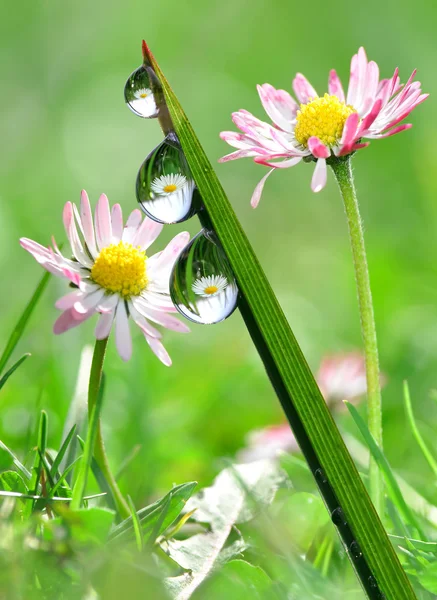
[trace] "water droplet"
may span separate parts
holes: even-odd
[[[201,200],[186,159],[175,134],[169,134],[162,143],[149,154],[141,166],[137,176],[136,187],[136,195],[142,209],[149,217],[156,221],[167,224],[181,222],[193,216],[201,207]]]
[[[358,559],[362,557],[363,555],[361,549],[359,545],[356,541],[353,541],[350,545],[349,550],[351,555],[354,559]]]
[[[368,579],[369,585],[370,587],[375,589],[378,588],[377,582],[373,576],[370,576]]]
[[[161,89],[160,83],[153,71],[150,67],[139,66],[129,77],[125,85],[124,92],[125,100],[129,108],[138,116],[146,118],[156,118],[159,113],[159,103],[156,98],[156,91]]]
[[[170,292],[172,300],[179,312],[191,321],[204,324],[213,324],[224,320],[234,311],[237,305],[238,290],[232,270],[225,254],[213,232],[203,229],[187,246],[180,255],[173,269],[170,279]]]
[[[347,521],[341,507],[337,507],[336,509],[332,511],[331,515],[331,519],[333,523],[337,526],[343,526],[347,524]]]
[[[324,472],[321,468],[315,469],[314,476],[316,480],[319,485],[324,484],[325,484],[329,481],[328,480]]]

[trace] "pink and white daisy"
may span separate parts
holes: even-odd
[[[243,133],[226,131],[221,133],[221,138],[238,150],[220,159],[224,162],[252,156],[255,162],[272,168],[255,187],[251,202],[254,208],[258,205],[266,179],[275,169],[291,167],[303,160],[316,162],[311,187],[314,192],[319,192],[326,184],[328,163],[338,157],[343,157],[369,145],[363,138],[372,139],[385,138],[410,128],[411,124],[398,125],[419,104],[427,98],[429,94],[422,94],[420,82],[414,81],[415,70],[405,85],[401,85],[397,67],[390,79],[379,79],[379,67],[374,61],[368,61],[363,47],[352,58],[348,92],[344,93],[341,82],[335,70],[330,71],[328,86],[329,93],[320,96],[303,75],[298,72],[292,84],[298,102],[285,90],[279,90],[266,83],[258,87],[261,102],[272,124],[260,120],[244,109],[232,114],[233,122]]]
[[[356,401],[365,396],[367,389],[365,357],[359,352],[351,352],[347,353],[338,353],[325,356],[322,360],[316,378],[317,382],[326,402],[334,408],[338,406],[343,406],[343,400]],[[380,380],[381,388],[386,382],[386,378],[384,374],[380,374]]]
[[[169,296],[169,276],[176,259],[189,240],[189,234],[185,232],[178,234],[163,251],[150,257],[146,257],[146,251],[159,235],[164,226],[146,217],[143,221],[140,210],[133,210],[124,226],[120,204],[115,204],[111,210],[106,195],[101,195],[96,207],[94,221],[87,193],[83,191],[81,195],[80,211],[70,201],[65,204],[63,215],[64,226],[74,256],[70,259],[63,256],[52,237],[52,247],[47,248],[27,238],[22,238],[19,243],[48,271],[69,281],[74,289],[57,301],[55,307],[63,311],[54,326],[54,334],[60,334],[80,324],[95,314],[100,314],[94,333],[97,339],[106,339],[114,325],[116,346],[122,360],[129,360],[132,352],[132,344],[129,326],[129,316],[138,325],[155,355],[167,366],[171,366],[171,360],[160,340],[162,335],[150,322],[184,333],[189,331],[188,327],[169,313],[177,312]]]

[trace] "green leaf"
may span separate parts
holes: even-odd
[[[0,391],[4,385],[9,378],[20,365],[31,355],[30,353],[26,353],[6,372],[0,380]]]
[[[105,508],[95,507],[84,509],[63,511],[62,517],[58,517],[50,521],[50,527],[46,527],[44,538],[49,541],[56,540],[56,529],[66,525],[73,541],[80,544],[91,543],[104,544],[107,540],[116,513]]]
[[[196,482],[190,482],[176,486],[164,497],[152,504],[142,509],[137,512],[138,518],[140,522],[143,536],[155,529],[157,523],[161,522],[159,527],[155,532],[156,538],[171,525],[181,512],[197,484]],[[114,528],[111,534],[111,540],[121,541],[133,536],[133,520],[130,516]],[[165,518],[161,521],[161,516],[164,510],[166,513]]]
[[[432,553],[437,554],[437,542],[428,542],[420,540],[409,538],[405,538],[400,536],[390,535],[390,538],[394,540],[394,542],[400,545],[405,544],[405,540],[407,539],[415,549],[425,552],[429,552]]]
[[[414,437],[422,452],[429,465],[433,472],[435,477],[437,477],[437,462],[429,450],[420,433],[416,424],[412,408],[408,384],[405,380],[404,382],[404,400],[407,417]]]
[[[405,501],[395,477],[385,456],[370,433],[366,424],[359,414],[356,408],[348,402],[345,402],[367,445],[372,455],[376,461],[385,479],[389,496],[399,512],[405,524],[407,524],[415,528],[421,537],[425,537],[415,515]]]
[[[50,277],[50,273],[45,273],[41,279],[32,297],[20,317],[8,341],[1,357],[0,358],[0,373],[2,372],[13,351],[18,343],[23,333],[29,319],[45,288]]]
[[[264,600],[275,597],[272,595],[267,595],[273,583],[269,576],[259,567],[242,560],[232,560],[221,568],[219,572],[212,577],[210,581],[200,587],[197,593],[194,594],[193,599],[209,598],[207,600],[222,600],[225,598],[232,598],[232,600],[247,600],[248,597],[254,600]]]
[[[415,600],[414,593],[347,449],[274,293],[217,177],[198,139],[179,102],[154,57],[144,42],[143,51],[145,65],[153,69],[161,85],[168,110],[160,106],[160,122],[166,134],[174,128],[205,206],[201,219],[211,223],[225,251],[235,275],[241,293],[239,307],[254,342],[264,362],[271,380],[304,454],[315,472],[315,464],[320,464],[372,571],[379,585],[388,598],[399,600]]]
[[[25,494],[27,490],[26,484],[20,474],[15,471],[6,471],[0,474],[0,489],[3,491],[8,491],[17,492]]]
[[[165,540],[162,545],[165,552],[187,572],[177,577],[171,577],[166,580],[170,592],[179,600],[188,599],[212,572],[229,560],[240,554],[246,547],[244,540],[240,539],[230,546],[226,546],[229,537],[235,525],[251,520],[259,510],[269,505],[273,500],[277,490],[286,481],[286,475],[275,461],[264,460],[242,465],[234,465],[223,470],[215,479],[212,486],[202,490],[187,502],[186,511],[194,511],[191,519],[210,526],[204,534],[198,534],[183,540]]]
[[[418,577],[419,581],[424,588],[428,591],[434,594],[437,594],[437,562],[434,562],[424,569],[422,572],[418,573]]]
[[[302,492],[300,493],[295,493],[285,500],[278,512],[277,516],[283,524],[284,530],[289,532],[289,536],[300,550],[304,553],[309,549],[316,535],[324,525],[330,521],[328,514],[321,499],[309,493]]]

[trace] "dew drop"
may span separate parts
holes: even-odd
[[[172,300],[180,313],[191,321],[204,324],[213,324],[222,321],[231,315],[237,305],[238,290],[234,276],[228,260],[214,233],[204,228],[198,235],[194,237],[180,255],[173,269],[170,279],[170,292]]]
[[[354,541],[349,545],[349,550],[351,555],[355,560],[360,559],[363,555],[361,549],[359,545],[356,541]]]
[[[369,587],[374,589],[378,588],[377,582],[373,576],[370,576],[368,579]]]
[[[329,481],[328,480],[324,472],[321,468],[319,468],[314,471],[314,476],[316,480],[319,485],[325,484]]]
[[[201,200],[186,159],[175,134],[169,134],[162,143],[149,154],[139,169],[136,182],[136,196],[142,210],[153,220],[166,224],[182,222],[189,218],[201,208]]]
[[[343,526],[347,524],[347,520],[346,519],[343,510],[340,508],[342,507],[338,507],[332,511],[331,515],[331,519],[333,523],[337,526]]]
[[[156,90],[160,89],[160,83],[150,67],[139,66],[129,77],[125,85],[124,92],[125,101],[132,112],[141,117],[148,118],[156,118],[159,113],[159,103],[156,98]]]

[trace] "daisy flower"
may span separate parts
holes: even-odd
[[[154,96],[152,90],[149,88],[144,87],[139,89],[134,92],[134,98],[131,100],[129,100],[129,104],[134,112],[140,116],[145,117],[151,117],[156,116],[158,110]]]
[[[195,185],[194,181],[186,178],[183,174],[177,173],[173,173],[154,178],[150,186],[151,192],[151,198],[142,203],[145,209],[150,212],[152,216],[165,223],[172,222],[178,222],[186,217],[191,208],[192,198]]]
[[[211,276],[205,276],[195,280],[192,286],[194,293],[203,297],[210,297],[218,294],[222,292],[227,287],[228,283],[227,279],[222,275],[213,275]]]
[[[299,452],[299,446],[288,423],[267,426],[263,429],[254,430],[248,433],[246,437],[246,447],[239,451],[237,455],[238,462],[247,463],[263,459],[274,459],[279,457],[284,453],[295,453]]]
[[[233,122],[243,133],[221,132],[221,138],[238,150],[220,159],[223,162],[251,156],[255,162],[272,168],[261,180],[254,191],[251,202],[254,209],[258,204],[266,179],[275,169],[291,167],[303,160],[316,162],[311,185],[312,191],[317,192],[325,187],[327,176],[327,165],[337,157],[344,157],[370,144],[362,139],[379,139],[391,136],[411,127],[411,124],[399,124],[419,104],[427,98],[429,94],[422,94],[420,82],[414,81],[415,70],[405,85],[401,85],[397,68],[391,78],[379,80],[379,66],[373,61],[368,62],[364,48],[360,48],[357,54],[352,57],[348,90],[346,95],[335,69],[329,73],[328,92],[321,97],[303,75],[298,73],[293,82],[293,88],[298,102],[286,91],[276,89],[267,83],[257,87],[261,102],[272,124],[260,120],[244,109],[233,114]]]
[[[171,366],[171,360],[160,340],[162,335],[150,322],[181,332],[188,332],[189,328],[169,313],[177,312],[169,296],[169,276],[177,257],[189,241],[189,234],[185,232],[178,234],[163,251],[150,257],[146,257],[146,251],[159,235],[163,226],[146,217],[143,221],[140,210],[133,210],[123,228],[122,210],[119,204],[115,204],[111,211],[106,195],[101,195],[96,207],[94,221],[87,193],[83,191],[81,195],[80,211],[70,201],[65,204],[63,215],[63,222],[73,255],[71,259],[64,257],[52,238],[53,248],[47,248],[27,238],[22,238],[19,243],[48,271],[70,282],[74,289],[57,301],[55,307],[63,311],[54,326],[54,334],[60,334],[80,324],[95,314],[100,314],[94,333],[97,339],[106,339],[114,325],[116,347],[122,359],[127,360],[131,357],[132,344],[129,326],[129,316],[138,325],[155,355],[167,366]]]
[[[317,382],[324,397],[327,403],[334,406],[346,400],[357,400],[364,396],[367,392],[366,370],[365,357],[359,352],[351,352],[347,353],[338,353],[325,356],[322,360],[316,378]],[[386,376],[381,373],[380,378],[381,388],[386,382]]]

